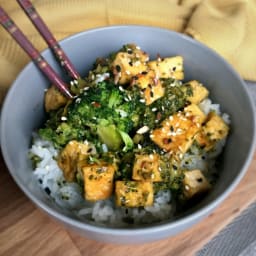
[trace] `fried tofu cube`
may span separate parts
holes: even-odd
[[[149,58],[148,54],[138,48],[136,45],[131,44],[126,46],[126,52],[118,52],[116,55],[114,60],[112,64],[112,69],[115,76],[115,83],[119,82],[121,84],[129,83],[131,81],[132,77],[148,69],[146,62],[147,62]]]
[[[180,80],[184,79],[183,64],[183,58],[180,56],[174,56],[176,57],[172,57],[162,58],[164,59],[158,58],[157,60],[148,62],[148,64],[149,68],[155,71],[156,75],[160,78],[173,78],[179,80]]]
[[[46,112],[51,112],[49,111],[55,110],[67,104],[68,100],[55,86],[51,86],[46,92],[45,94],[44,103],[45,108]]]
[[[189,170],[184,172],[184,176],[183,183],[184,190],[183,192],[187,200],[195,196],[206,192],[210,190],[211,189],[211,185],[203,174],[201,170],[196,169],[194,170]]]
[[[103,162],[92,164],[83,167],[84,181],[84,196],[86,200],[90,201],[94,201],[103,200],[108,198],[112,195],[113,191],[113,185],[114,175],[117,168],[116,165]]]
[[[130,207],[151,206],[153,203],[154,196],[153,187],[152,183],[147,181],[116,181],[115,185],[116,205],[119,206]]]
[[[208,120],[203,128],[204,132],[208,136],[210,140],[214,141],[215,140],[220,140],[226,137],[228,133],[229,129],[229,127],[221,117],[214,112],[210,112],[208,116]]]
[[[204,113],[198,106],[199,105],[193,104],[192,104],[188,105],[188,106],[184,108],[185,115],[188,117],[190,116],[193,120],[195,122],[201,124],[205,121],[207,117]]]
[[[149,105],[155,101],[163,96],[165,91],[163,86],[159,79],[157,79],[155,72],[152,70],[148,71],[145,71],[140,74],[136,75],[132,80],[132,85],[135,85],[142,89],[146,103],[144,104]]]
[[[133,168],[132,179],[134,180],[138,180],[147,181],[158,182],[162,181],[160,169],[160,157],[159,155],[154,153],[155,154],[143,155],[136,154]]]
[[[180,159],[185,152],[189,149],[193,142],[195,134],[199,132],[201,125],[202,121],[204,118],[204,114],[196,105],[192,105],[188,107],[182,112],[179,112],[171,116],[163,121],[160,128],[153,130],[150,135],[151,140],[164,150],[174,155],[179,155]]]
[[[209,92],[206,87],[205,88],[202,84],[195,80],[194,80],[185,84],[185,86],[191,87],[192,95],[187,97],[187,99],[190,103],[197,104],[198,104],[209,95]]]
[[[207,120],[205,124],[197,135],[196,138],[197,143],[201,146],[205,148],[207,151],[211,149],[215,146],[217,142],[227,137],[229,131],[229,127],[221,117],[214,112],[210,112],[208,115]]]
[[[94,148],[91,144],[87,143],[81,143],[77,141],[74,140],[69,142],[61,152],[59,156],[57,161],[58,165],[62,170],[65,178],[67,181],[71,182],[75,180],[75,176],[79,168],[80,163],[87,159],[89,155],[93,153],[94,149]]]

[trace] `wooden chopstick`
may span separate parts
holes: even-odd
[[[66,70],[69,76],[75,80],[81,79],[79,74],[75,69],[71,62],[51,32],[44,22],[35,8],[29,0],[17,0],[17,1],[27,15],[38,31],[45,40],[49,47],[53,52],[57,59],[60,63],[62,67]]]
[[[60,77],[47,62],[44,58],[39,52],[32,44],[18,27],[3,9],[0,5],[0,22],[2,26],[6,29],[15,40],[30,57],[39,68],[54,85],[67,97],[72,99],[73,97],[66,84],[62,80]]]

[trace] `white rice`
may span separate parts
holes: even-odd
[[[71,210],[81,219],[94,221],[98,223],[107,224],[114,226],[122,226],[127,225],[127,220],[133,221],[133,223],[150,223],[164,220],[170,217],[172,212],[171,204],[171,195],[169,191],[160,191],[155,197],[154,203],[152,206],[143,208],[134,208],[130,209],[124,208],[116,208],[113,198],[106,200],[99,201],[95,203],[86,202],[83,198],[81,188],[75,183],[67,183],[64,178],[62,170],[59,168],[55,159],[58,153],[50,142],[45,141],[41,139],[35,134],[33,144],[29,152],[42,158],[34,171],[34,175],[42,189],[61,207]]]
[[[96,222],[99,224],[106,224],[109,226],[121,227],[127,225],[127,222],[131,222],[135,224],[140,223],[150,223],[162,221],[171,218],[174,211],[174,207],[171,203],[171,195],[170,191],[160,191],[154,198],[154,204],[151,206],[136,208],[131,208],[115,207],[114,198],[106,200],[98,201],[94,203],[86,202],[83,198],[81,189],[77,183],[67,183],[64,178],[62,170],[58,167],[56,159],[58,152],[51,143],[40,139],[35,133],[33,144],[30,150],[30,153],[38,156],[41,160],[34,171],[34,177],[38,180],[39,184],[46,192],[59,206],[72,211],[77,217],[83,220]],[[183,168],[192,169],[198,168],[206,173],[214,172],[214,163],[216,157],[221,151],[226,141],[221,141],[218,145],[215,150],[209,153],[205,154],[200,153],[196,147],[191,149],[188,153],[185,154],[181,164]],[[218,104],[212,104],[211,100],[206,99],[198,105],[206,115],[211,111],[216,111],[216,113],[221,115],[224,120],[229,124],[230,122],[228,114],[221,114],[220,108]]]

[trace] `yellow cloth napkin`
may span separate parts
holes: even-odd
[[[252,80],[256,80],[256,32],[254,27],[256,23],[256,0],[250,0],[151,0],[38,0],[32,0],[32,2],[55,36],[59,40],[78,32],[88,29],[107,25],[126,24],[138,24],[156,26],[165,28],[188,34],[212,48],[222,55],[225,59],[231,63],[244,79]],[[2,102],[4,96],[14,79],[21,70],[30,60],[23,51],[1,26],[0,31],[0,102]],[[19,26],[37,48],[41,50],[47,47],[45,43],[21,9],[15,1],[0,0],[0,4],[5,10]]]

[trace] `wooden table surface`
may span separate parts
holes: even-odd
[[[36,208],[17,186],[9,174],[3,161],[2,156],[0,156],[0,255],[8,256],[23,255],[35,255],[74,256],[78,255],[103,256],[107,255],[116,256],[120,256],[127,255],[132,256],[139,255],[156,256],[173,255],[178,256],[187,255],[185,256],[193,255],[215,235],[236,217],[251,203],[256,200],[256,179],[255,175],[256,167],[256,153],[245,176],[241,182],[226,200],[208,217],[188,230],[174,237],[172,237],[156,242],[139,245],[123,245],[107,244],[90,240],[90,239],[82,237],[75,233],[64,229],[60,224],[56,223],[43,213]]]

